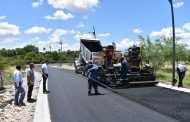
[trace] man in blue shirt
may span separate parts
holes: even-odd
[[[95,95],[99,95],[100,93],[98,91],[98,87],[97,89],[98,83],[96,82],[100,79],[98,77],[100,73],[100,71],[104,68],[101,66],[95,66],[91,68],[90,68],[87,73],[88,79],[88,86],[89,84],[88,91],[88,95],[90,96],[91,95],[91,91],[92,87],[93,86],[95,93]]]
[[[24,88],[22,84],[23,84],[23,78],[21,72],[21,67],[22,66],[18,65],[17,64],[16,69],[13,73],[13,79],[15,83],[14,82],[15,87],[15,91],[14,104],[17,106],[25,106],[25,103],[23,101],[25,96],[25,92]],[[19,96],[20,94],[20,98],[19,100]]]
[[[124,58],[123,56],[121,59],[121,69],[120,78],[122,79],[126,79],[127,78],[127,74],[128,68],[127,67],[128,63]]]
[[[48,91],[47,91],[46,87],[46,83],[48,76],[48,71],[49,65],[48,67],[49,62],[47,59],[44,64],[42,66],[42,70],[43,84],[43,93],[46,94],[50,92]]]

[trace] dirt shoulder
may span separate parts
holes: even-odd
[[[26,105],[27,106],[18,107],[14,106],[14,91],[15,89],[13,85],[11,85],[5,86],[5,89],[3,93],[0,93],[0,121],[3,122],[17,122],[15,121],[24,122],[33,122],[35,110],[36,104],[36,102],[30,103],[27,102],[27,95],[28,89],[27,85],[26,76],[24,79],[24,83],[25,93],[26,91],[24,102]],[[39,87],[41,80],[41,73],[37,72],[35,72],[35,82],[33,91],[32,96],[32,98],[37,99],[37,98]]]

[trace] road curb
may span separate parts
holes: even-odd
[[[34,122],[51,122],[49,109],[48,96],[47,94],[43,94],[43,80],[41,80],[41,81],[38,93],[36,107],[34,117]]]
[[[156,86],[162,87],[170,89],[184,92],[189,93],[190,93],[190,89],[186,88],[179,88],[175,86],[170,85],[159,82]]]

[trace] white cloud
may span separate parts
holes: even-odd
[[[77,43],[75,43],[71,45],[67,44],[68,45],[64,47],[63,50],[65,51],[69,50],[76,51],[80,49],[80,45],[79,42]]]
[[[136,43],[133,42],[133,41],[127,38],[122,39],[124,40],[118,41],[116,43],[116,49],[119,50],[123,50],[127,49]]]
[[[5,16],[0,16],[0,19],[5,19],[7,17]]]
[[[137,28],[138,29],[134,29],[133,32],[137,34],[139,34],[143,32],[143,31]]]
[[[15,36],[20,34],[19,27],[19,26],[11,24],[10,24],[7,22],[0,22],[0,36],[12,35]]]
[[[99,34],[96,36],[101,37],[107,37],[111,35],[110,33],[105,33],[103,34]]]
[[[67,42],[63,42],[62,47],[62,51],[73,50],[71,51],[76,51],[80,49],[80,45],[79,42],[75,43],[71,45]],[[61,47],[61,45],[58,45],[58,46],[55,46],[55,50],[58,49],[59,46],[59,50]]]
[[[75,34],[77,32],[75,30],[71,30],[70,32],[71,34]]]
[[[86,15],[82,17],[84,18],[82,19],[88,19],[88,16]]]
[[[65,20],[69,19],[74,18],[74,17],[75,16],[70,13],[66,13],[68,14],[64,13],[64,11],[58,10],[52,15],[54,16],[50,16],[50,15],[44,17],[45,19],[54,20]]]
[[[54,8],[59,9],[66,9],[73,12],[82,13],[90,11],[88,10],[93,10],[94,8],[98,6],[99,2],[99,0],[48,0],[48,3],[54,7]]]
[[[61,37],[65,35],[69,35],[67,34],[71,33],[71,31],[62,29],[56,29],[52,34],[50,38],[50,40],[52,43],[56,43],[59,42]]]
[[[152,31],[150,35],[151,37],[164,36],[168,38],[171,38],[172,36],[172,27],[167,27],[169,28],[164,28],[160,31]],[[178,35],[178,38],[181,34],[186,33],[183,29],[179,28],[176,28],[175,31],[177,37]]]
[[[185,25],[184,23],[184,26],[180,28],[175,28],[175,33],[177,38],[178,37],[180,38],[179,43],[187,44],[189,49],[190,47],[190,23],[186,23]],[[159,31],[152,31],[150,35],[152,37],[158,37],[165,36],[167,38],[171,38],[173,36],[172,31],[172,27],[167,27],[169,28],[164,28]]]
[[[1,38],[0,41],[1,39],[2,43],[9,43],[19,40],[18,38],[12,37],[4,37],[6,38]]]
[[[32,4],[33,8],[39,7],[39,6],[43,4],[43,0],[39,0],[38,2],[33,2]]]
[[[183,29],[188,30],[186,31],[190,31],[190,23],[186,23],[183,27]]]
[[[80,40],[80,38],[93,38],[93,36],[91,34],[87,33],[82,34],[79,32],[77,32],[77,33],[73,38],[77,40]]]
[[[160,36],[160,32],[156,31],[152,31],[150,35],[152,37]]]
[[[50,29],[47,29],[43,27],[42,27],[35,26],[25,31],[26,34],[36,34],[49,33],[53,30],[49,28]]]
[[[185,3],[181,1],[172,5],[176,8],[179,8],[183,6],[184,4]]]
[[[79,22],[77,26],[79,28],[84,27],[85,26],[83,22]]]

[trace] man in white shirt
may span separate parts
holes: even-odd
[[[185,71],[186,73],[187,69],[184,65],[178,64],[177,68],[177,72],[179,77],[179,80],[178,87],[183,87],[183,80],[185,76]]]
[[[47,59],[44,64],[42,66],[42,70],[43,84],[43,93],[46,94],[50,92],[48,91],[47,91],[46,87],[46,83],[48,76],[48,70],[49,66],[48,68],[49,61]]]
[[[17,106],[25,106],[25,103],[23,101],[25,96],[25,92],[24,88],[22,84],[23,84],[23,78],[21,72],[21,67],[22,66],[18,65],[17,64],[16,69],[13,73],[13,79],[15,83],[14,82],[15,88],[15,93],[14,104]]]

